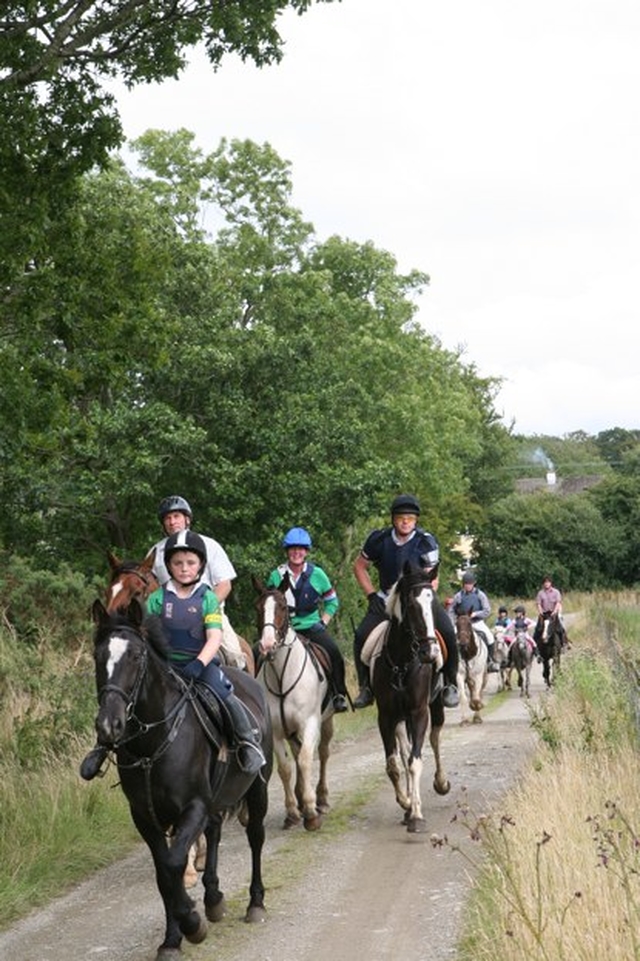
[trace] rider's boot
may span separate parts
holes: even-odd
[[[490,673],[495,673],[500,671],[500,666],[494,659],[494,644],[487,644],[488,653],[487,672]]]
[[[364,708],[374,703],[374,696],[370,684],[367,672],[367,675],[361,683],[359,692],[353,702],[354,709],[359,709]]]
[[[99,773],[102,766],[108,755],[108,749],[97,744],[84,758],[80,766],[80,775],[84,780],[89,781],[96,777]]]
[[[230,694],[224,701],[224,706],[227,710],[231,720],[239,765],[244,772],[252,774],[257,773],[267,761],[260,745],[260,733],[258,729],[252,726],[243,705],[234,694]]]
[[[458,689],[457,686],[457,674],[451,672],[443,675],[445,684],[443,694],[443,703],[446,708],[454,708],[458,707],[460,702]]]

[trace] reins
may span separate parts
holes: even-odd
[[[281,725],[286,738],[290,739],[292,735],[285,726],[284,705],[285,699],[296,687],[300,682],[306,670],[308,660],[315,669],[319,682],[323,680],[324,676],[315,658],[311,653],[309,645],[291,626],[287,615],[279,627],[274,621],[265,621],[262,625],[262,632],[269,627],[273,629],[276,639],[273,649],[265,655],[265,668],[263,672],[263,679],[266,690],[273,696],[278,699]],[[283,686],[285,677],[296,641],[300,643],[304,651],[304,656],[297,674],[285,689]],[[279,673],[276,668],[275,661],[277,652],[286,648],[285,660]],[[266,667],[268,665],[278,685],[277,689],[270,685]]]

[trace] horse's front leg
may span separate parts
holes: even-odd
[[[191,833],[189,843],[175,835],[170,846],[166,836],[157,826],[149,823],[146,815],[132,809],[132,816],[136,827],[148,846],[153,859],[158,889],[162,899],[165,913],[165,937],[158,949],[156,961],[176,961],[182,956],[180,948],[183,936],[197,944],[206,937],[207,929],[206,922],[194,908],[194,904],[187,894],[184,885],[184,873],[189,845],[197,833],[197,829]]]
[[[301,743],[296,756],[296,794],[302,814],[305,829],[311,831],[317,830],[321,826],[322,820],[322,815],[318,810],[316,792],[313,783],[313,766],[315,755],[320,739],[320,727],[316,717],[312,717],[308,721],[304,730]]]
[[[433,788],[436,793],[441,795],[448,794],[451,789],[451,783],[445,771],[440,754],[440,734],[442,733],[443,721],[438,718],[434,720],[432,711],[431,730],[429,733],[429,741],[433,754],[433,758],[436,763],[436,772],[433,779]]]
[[[332,714],[322,721],[320,740],[318,751],[319,755],[319,778],[316,787],[316,802],[318,811],[322,814],[326,814],[330,810],[327,771],[331,744],[334,731],[333,714]]]
[[[422,833],[427,829],[422,813],[421,788],[421,780],[423,765],[421,754],[427,728],[429,714],[426,705],[413,710],[411,714],[411,724],[412,736],[408,762],[409,788],[410,809],[404,820],[410,833]]]
[[[253,782],[246,796],[248,819],[246,827],[246,834],[252,854],[252,869],[250,885],[250,899],[245,918],[248,923],[264,922],[266,915],[264,904],[264,895],[265,891],[261,871],[262,852],[265,839],[265,831],[264,822],[268,807],[268,785],[258,776]]]
[[[283,786],[285,810],[285,819],[282,827],[286,829],[296,826],[300,823],[301,819],[298,803],[293,786],[293,764],[290,756],[287,742],[281,734],[274,734],[274,750],[278,773]]]
[[[218,862],[222,823],[222,814],[215,814],[210,817],[205,831],[206,843],[206,857],[202,880],[205,891],[204,901],[206,918],[210,921],[215,923],[221,921],[226,914],[226,904],[224,893],[220,890],[218,872]]]
[[[411,803],[409,795],[409,788],[408,759],[410,750],[404,721],[397,724],[384,720],[379,712],[378,723],[385,753],[386,765],[386,772],[392,784],[397,802],[406,814],[411,810]],[[406,790],[402,784],[406,779]]]

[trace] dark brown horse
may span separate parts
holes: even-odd
[[[564,631],[559,615],[546,612],[538,617],[534,634],[539,654],[542,659],[543,678],[548,689],[551,688],[556,675],[559,671]]]
[[[438,794],[444,795],[451,789],[440,759],[440,737],[444,721],[443,686],[437,671],[442,664],[442,655],[434,627],[433,612],[434,591],[430,580],[423,570],[405,565],[403,572],[391,591],[386,607],[390,619],[382,649],[371,662],[372,686],[378,709],[378,724],[385,752],[387,774],[393,785],[397,802],[405,813],[404,822],[410,832],[426,831],[421,800],[422,748],[428,733],[436,765],[433,787]],[[401,784],[403,773],[406,780],[406,791]]]
[[[250,712],[262,736],[262,748],[267,761],[258,774],[246,773],[239,765],[223,716],[206,710],[197,696],[192,682],[186,682],[168,661],[168,646],[158,619],[144,619],[140,603],[134,600],[125,614],[109,614],[99,600],[93,610],[95,624],[94,653],[99,710],[95,721],[99,744],[115,753],[122,790],[128,801],[132,817],[153,858],[158,888],[164,904],[166,925],[164,939],[157,952],[156,961],[178,961],[183,937],[196,944],[207,936],[207,924],[184,889],[184,874],[189,850],[202,831],[207,837],[206,863],[203,875],[205,917],[210,921],[222,920],[226,905],[218,880],[218,853],[223,820],[234,813],[242,818],[251,851],[250,901],[246,913],[247,922],[264,920],[264,889],[261,873],[261,855],[265,837],[264,824],[268,803],[267,787],[272,765],[271,721],[263,691],[257,681],[238,669],[226,668],[238,697]]]

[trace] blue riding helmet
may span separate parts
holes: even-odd
[[[285,534],[282,540],[282,545],[284,548],[297,547],[302,547],[310,550],[312,546],[312,541],[310,536],[306,529],[299,527],[293,527]]]

